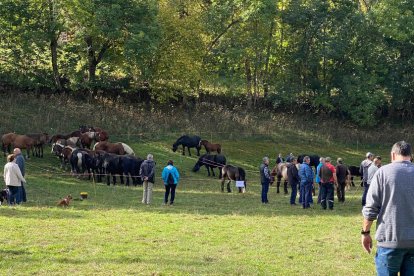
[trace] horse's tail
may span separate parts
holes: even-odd
[[[223,166],[221,170],[222,172],[222,177],[224,180],[226,176],[227,178],[227,166],[225,166],[227,165]]]
[[[243,168],[239,167],[238,168],[239,176],[239,180],[241,180],[245,181],[246,175],[245,170]]]
[[[124,150],[127,154],[134,155],[135,155],[135,154],[131,147],[124,143],[121,143],[124,149]]]
[[[93,151],[97,150],[96,149],[96,147],[99,142],[96,142],[93,147]]]

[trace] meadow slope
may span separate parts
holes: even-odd
[[[86,275],[225,275],[371,275],[375,273],[372,256],[364,253],[360,245],[361,210],[360,203],[362,188],[356,187],[348,192],[345,204],[335,203],[335,211],[322,211],[317,205],[308,210],[290,206],[286,195],[276,193],[273,186],[269,193],[270,205],[261,205],[258,166],[263,155],[270,155],[273,164],[277,153],[317,153],[323,156],[342,157],[349,164],[358,164],[366,151],[383,155],[387,163],[389,144],[372,144],[350,143],[346,141],[334,141],[305,129],[274,128],[262,129],[260,122],[251,117],[241,120],[239,116],[230,114],[223,110],[203,111],[212,118],[234,116],[228,124],[239,123],[239,128],[221,126],[214,132],[215,123],[206,122],[196,129],[200,121],[199,112],[177,123],[169,116],[164,117],[161,111],[133,110],[112,113],[104,118],[105,106],[91,107],[88,103],[77,109],[74,102],[64,105],[53,99],[32,99],[26,107],[18,100],[13,102],[4,99],[8,104],[2,113],[2,131],[13,129],[21,133],[37,131],[69,131],[81,124],[92,124],[108,128],[112,141],[124,141],[131,145],[141,158],[152,152],[157,162],[157,176],[153,204],[145,206],[140,203],[142,187],[109,186],[70,176],[68,172],[59,168],[58,160],[47,151],[45,159],[33,158],[27,161],[28,203],[17,207],[0,206],[1,227],[3,234],[0,238],[0,274],[37,275],[59,275],[63,274]],[[191,171],[196,159],[194,151],[192,157],[171,152],[171,145],[180,134],[186,132],[199,134],[214,142],[220,142],[229,163],[242,166],[247,170],[248,190],[246,194],[221,193],[219,179],[208,178],[204,169],[197,173]],[[169,158],[174,160],[182,176],[177,192],[175,207],[162,206],[163,190],[159,173]],[[75,199],[67,210],[55,206],[58,199],[68,194],[75,195]],[[89,192],[89,198],[83,201],[79,200],[79,192]],[[4,165],[3,157],[0,166]]]

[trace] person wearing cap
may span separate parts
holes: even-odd
[[[174,204],[175,195],[175,191],[179,181],[180,176],[178,171],[176,167],[173,164],[173,162],[174,161],[170,160],[167,162],[167,166],[163,169],[162,174],[162,178],[166,189],[164,199],[164,205],[167,205],[168,201],[169,194],[171,193],[170,202],[169,204],[172,205]]]
[[[365,206],[366,202],[366,198],[369,187],[368,184],[368,168],[371,166],[374,155],[370,152],[369,151],[366,155],[366,159],[361,162],[360,168],[360,172],[362,176],[363,180],[362,178],[364,189],[364,191],[362,197],[362,206]]]
[[[26,181],[22,175],[20,169],[16,163],[14,154],[9,154],[7,157],[7,162],[5,166],[4,167],[4,171],[3,175],[5,183],[9,190],[9,196],[8,201],[10,205],[18,204],[18,206],[21,202],[21,183]]]
[[[14,148],[13,152],[14,154],[16,163],[20,169],[21,173],[24,178],[25,174],[25,161],[20,149],[21,148]],[[21,184],[21,194],[20,198],[22,202],[26,202],[27,201],[27,197],[23,181]]]
[[[336,173],[338,185],[337,186],[337,197],[339,202],[345,202],[345,194],[346,180],[349,173],[347,166],[343,164],[343,162],[342,158],[338,158],[337,160]]]
[[[361,233],[361,241],[363,249],[371,254],[373,244],[370,232],[373,221],[377,219],[375,235],[377,248],[375,256],[375,260],[377,275],[410,275],[414,275],[414,202],[413,198],[414,190],[414,166],[410,160],[412,156],[412,149],[410,144],[404,141],[399,141],[393,145],[390,155],[391,159],[391,163],[380,168],[374,173],[366,199],[366,205],[362,208],[363,222]]]
[[[334,203],[334,185],[337,185],[337,180],[336,171],[335,167],[331,164],[331,158],[326,156],[325,160],[325,164],[321,167],[320,171],[321,185],[321,205],[323,210],[327,209],[327,204],[329,208],[329,209],[333,211]]]
[[[368,191],[372,180],[375,173],[381,166],[382,158],[380,156],[376,156],[373,160],[373,164],[368,168],[368,177],[367,181]]]

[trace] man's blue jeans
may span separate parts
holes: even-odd
[[[268,203],[268,199],[267,196],[269,188],[269,182],[265,182],[267,183],[262,183],[262,188],[261,199],[262,203]]]
[[[399,271],[401,276],[408,275],[414,275],[414,248],[408,249],[403,249],[397,248],[397,249],[378,247],[375,259],[376,267],[378,276],[393,275],[397,276]]]
[[[291,186],[292,192],[291,190],[290,204],[295,204],[297,193],[297,189],[298,185],[297,183],[293,183]]]

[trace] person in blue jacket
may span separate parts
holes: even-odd
[[[174,161],[170,160],[167,162],[167,166],[163,169],[162,173],[162,177],[165,187],[165,191],[164,204],[165,206],[168,202],[168,198],[170,193],[171,193],[170,201],[170,205],[174,204],[175,195],[175,191],[179,181],[180,177],[179,173],[176,167],[173,166],[173,162]]]
[[[299,170],[300,184],[300,193],[302,198],[302,202],[301,202],[304,209],[309,208],[312,201],[312,189],[314,176],[312,168],[309,166],[310,160],[309,156],[305,156]]]

